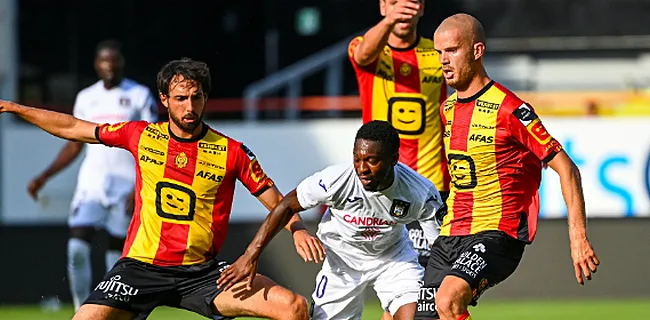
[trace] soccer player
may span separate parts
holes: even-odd
[[[256,261],[261,252],[275,234],[295,213],[324,204],[328,207],[320,222],[317,235],[325,247],[325,260],[316,280],[316,288],[312,295],[312,319],[360,319],[365,299],[363,294],[366,288],[372,287],[378,295],[383,309],[398,319],[413,319],[424,269],[418,262],[418,256],[413,248],[404,225],[418,220],[430,241],[439,235],[435,217],[443,203],[437,190],[431,182],[402,163],[398,163],[399,137],[397,132],[387,121],[372,121],[363,125],[357,132],[353,150],[353,164],[341,164],[328,167],[304,180],[282,200],[266,219],[244,255],[223,272],[219,283],[225,285],[255,274]]]
[[[520,261],[526,245],[532,243],[536,234],[539,205],[538,191],[543,166],[548,166],[558,173],[568,212],[570,247],[577,281],[581,284],[590,279],[599,262],[587,237],[584,199],[579,170],[560,145],[547,131],[532,107],[500,84],[490,79],[481,61],[486,49],[484,31],[479,21],[467,14],[457,14],[444,20],[434,33],[434,41],[447,83],[456,90],[441,107],[442,120],[445,125],[444,141],[452,179],[447,213],[442,223],[440,234],[433,245],[430,259],[425,272],[425,281],[418,307],[417,319],[438,317],[444,320],[470,320],[468,305],[475,305],[485,290],[505,280],[514,272]],[[439,314],[432,308],[433,298]]]
[[[161,102],[167,108],[170,121],[154,123],[143,121],[132,121],[100,125],[64,114],[0,101],[0,112],[11,112],[52,134],[65,139],[87,143],[98,143],[127,150],[136,158],[135,210],[130,224],[122,257],[95,288],[72,319],[145,319],[155,307],[163,305],[189,310],[209,318],[253,316],[275,319],[308,319],[308,307],[304,298],[276,284],[266,277],[258,276],[250,283],[237,284],[227,289],[219,288],[216,282],[227,263],[218,259],[218,253],[226,236],[236,180],[240,181],[268,209],[275,207],[282,197],[271,179],[266,175],[252,151],[242,144],[214,130],[202,121],[211,84],[209,67],[204,63],[185,58],[170,62],[161,68],[156,79]],[[306,232],[298,214],[285,227],[293,232],[296,247],[323,250],[319,241]]]
[[[90,294],[92,280],[91,263],[91,243],[96,227],[104,228],[109,235],[108,249],[105,255],[106,270],[110,270],[120,257],[132,212],[133,191],[135,186],[134,159],[128,151],[97,145],[89,145],[79,172],[68,223],[70,235],[67,248],[68,261],[67,266],[69,282],[75,311]],[[74,117],[88,121],[114,123],[132,120],[156,121],[157,115],[156,103],[149,89],[123,76],[124,60],[119,41],[107,40],[100,43],[97,47],[94,66],[100,80],[78,93],[73,110]],[[36,200],[41,189],[48,180],[71,164],[80,154],[84,146],[84,142],[68,141],[55,160],[40,174],[28,184],[28,192]]]
[[[385,120],[390,122],[400,134],[400,153],[399,161],[407,165],[434,183],[445,200],[448,194],[450,180],[443,149],[442,126],[438,105],[446,98],[446,85],[443,79],[441,66],[432,40],[419,36],[417,32],[417,24],[424,11],[424,0],[379,0],[379,6],[383,19],[362,36],[353,39],[349,46],[349,58],[356,72],[362,107],[362,118],[364,123],[373,120]],[[429,245],[417,221],[407,225],[411,239],[418,253],[421,264],[425,267],[429,256]],[[391,319],[386,313],[384,319]]]

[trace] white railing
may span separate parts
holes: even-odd
[[[245,103],[244,119],[250,121],[254,121],[258,119],[259,115],[259,99],[264,95],[276,92],[282,89],[286,89],[286,97],[289,98],[287,107],[285,110],[285,117],[292,120],[299,119],[299,114],[298,99],[302,93],[302,82],[306,77],[310,76],[319,71],[325,70],[324,94],[327,96],[337,96],[343,94],[343,70],[349,42],[354,36],[354,34],[320,51],[262,79],[251,84],[244,89],[243,96]],[[328,112],[330,116],[337,116],[339,111],[332,109]]]

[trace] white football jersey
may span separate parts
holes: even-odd
[[[76,98],[73,114],[76,118],[97,123],[116,123],[125,121],[142,120],[153,122],[157,121],[157,107],[150,90],[146,87],[128,79],[124,79],[119,86],[109,90],[105,89],[102,80],[80,91]],[[110,148],[100,144],[87,144],[85,155],[78,174],[77,188],[75,198],[82,198],[90,200],[100,201],[107,205],[119,198],[125,189],[132,189],[135,182],[135,165],[133,156],[127,151],[119,148]]]
[[[394,167],[395,177],[393,184],[385,190],[374,192],[366,191],[358,177],[352,164],[331,166],[303,180],[296,189],[300,205],[306,209],[323,204],[329,206],[319,225],[317,235],[326,247],[343,260],[347,266],[361,271],[372,269],[393,258],[404,250],[411,250],[415,254],[412,243],[404,225],[414,221],[419,221],[428,240],[432,243],[439,234],[439,227],[435,221],[435,214],[443,204],[439,192],[431,182],[404,164],[399,163]]]

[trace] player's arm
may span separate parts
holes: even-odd
[[[274,185],[268,189],[258,196],[257,199],[271,212],[280,202],[283,198],[283,196],[275,185]],[[302,219],[301,218],[300,214],[296,213],[291,218],[287,224],[286,223],[285,229],[290,232],[295,236],[297,231],[303,232],[307,232],[307,230]]]
[[[568,211],[568,220],[571,251],[577,281],[582,285],[584,282],[582,275],[588,280],[591,280],[591,274],[596,272],[599,261],[587,237],[586,223],[585,204],[581,180],[581,176],[578,168],[565,151],[560,151],[552,160],[548,162],[548,166],[552,169],[557,172],[560,178],[561,189]]]
[[[265,219],[254,238],[240,258],[223,272],[218,282],[219,288],[223,287],[226,291],[233,285],[244,280],[248,275],[248,288],[250,288],[256,272],[258,259],[264,249],[276,234],[299,212],[304,210],[298,200],[296,190],[293,190],[284,197]],[[320,243],[312,243],[315,256],[314,262],[319,262],[323,260],[324,254],[324,249]],[[303,249],[303,250],[311,252],[312,249]]]
[[[447,208],[440,194],[434,186],[430,190],[429,195],[423,206],[421,214],[419,219],[419,223],[426,239],[431,246],[435,240],[439,235],[441,222],[447,212]]]
[[[95,136],[96,123],[81,120],[67,114],[31,107],[21,105],[16,103],[5,101],[0,101],[0,113],[13,113],[30,123],[57,137],[72,141],[90,143],[99,143]]]
[[[408,21],[418,14],[419,7],[420,5],[417,0],[398,0],[391,11],[386,13],[384,19],[370,29],[364,34],[363,39],[352,53],[354,61],[359,65],[364,66],[370,64],[376,59],[387,44],[389,36],[393,29],[396,23],[403,21]]]
[[[82,142],[68,141],[61,150],[56,158],[44,171],[31,181],[28,186],[28,191],[33,199],[37,199],[38,193],[44,184],[53,176],[62,170],[66,168],[78,157],[82,150],[84,145]]]
[[[585,205],[579,170],[575,164],[563,150],[561,145],[549,134],[532,107],[526,104],[521,104],[509,117],[509,128],[512,136],[538,157],[543,162],[557,172],[560,177],[561,188],[568,210],[568,217],[571,251],[577,282],[584,285],[583,275],[587,280],[591,280],[591,273],[596,271],[596,267],[599,262],[588,239],[587,240]]]

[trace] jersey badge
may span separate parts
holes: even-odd
[[[404,76],[408,76],[411,72],[412,68],[409,63],[404,62],[400,67],[400,73]]]
[[[186,167],[188,162],[188,160],[187,156],[184,152],[180,152],[175,158],[175,165],[179,168],[181,169]]]
[[[407,216],[408,212],[409,209],[411,204],[409,202],[397,199],[394,199],[389,213],[392,216],[398,218],[402,218],[406,216]]]
[[[131,103],[130,99],[127,97],[121,97],[119,100],[119,105],[123,107],[130,107]]]

